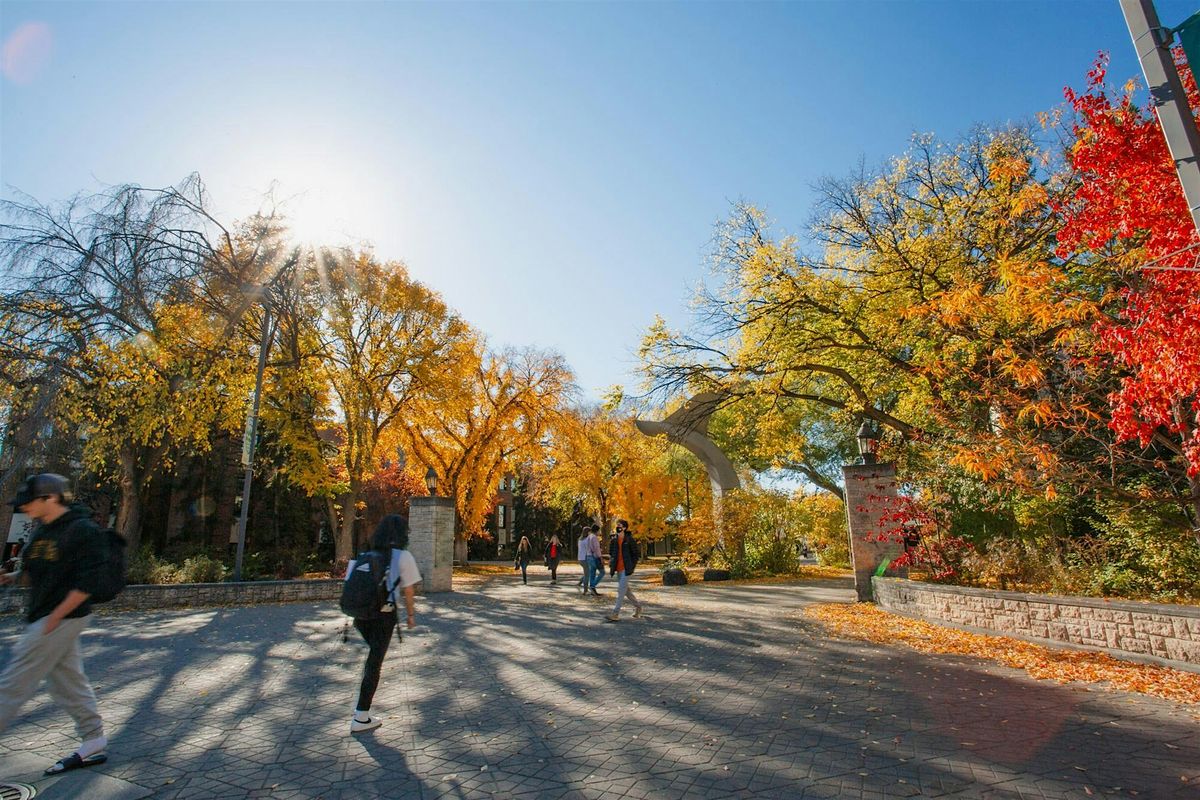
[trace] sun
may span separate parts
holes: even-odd
[[[329,191],[327,187],[313,186],[286,197],[277,208],[288,230],[288,236],[295,244],[311,248],[343,245],[350,236],[344,205],[338,202],[335,194]]]

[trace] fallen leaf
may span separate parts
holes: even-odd
[[[978,634],[891,614],[871,604],[829,604],[810,605],[803,614],[820,624],[832,634],[846,638],[880,643],[904,645],[920,652],[961,655],[993,660],[1005,665],[1025,670],[1034,678],[1066,683],[1106,684],[1116,689],[1150,695],[1188,704],[1200,704],[1200,674],[1155,665],[1123,661],[1105,653],[1065,650],[1003,636]]]

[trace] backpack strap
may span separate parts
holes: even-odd
[[[394,602],[396,598],[394,598],[394,593],[401,577],[397,574],[392,583],[387,589],[386,597],[389,602]],[[391,549],[389,549],[388,556],[388,563],[385,569],[385,582],[386,580],[387,572],[390,568],[392,562]],[[400,572],[398,568],[396,572]]]

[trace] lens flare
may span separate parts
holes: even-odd
[[[0,72],[11,82],[21,85],[30,85],[49,61],[53,50],[53,35],[50,26],[41,22],[27,22],[17,27],[4,43],[0,61]]]

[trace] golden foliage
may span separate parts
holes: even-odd
[[[541,502],[569,506],[577,500],[582,500],[585,512],[595,516],[606,531],[611,519],[626,518],[637,535],[644,538],[659,538],[667,532],[667,518],[684,503],[684,481],[671,467],[671,445],[663,437],[647,437],[637,430],[631,416],[617,411],[602,409],[568,410],[557,416],[550,432],[546,460],[537,467],[532,489]]]
[[[541,453],[541,442],[547,430],[560,416],[559,408],[572,390],[573,375],[559,355],[532,350],[507,350],[462,358],[446,376],[452,382],[450,391],[413,397],[399,430],[399,442],[422,463],[433,467],[442,482],[439,492],[455,499],[461,533],[466,537],[484,533],[487,519],[495,504],[496,490],[501,478],[518,464]]]

